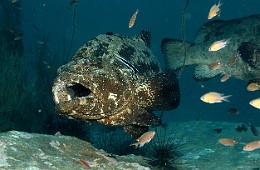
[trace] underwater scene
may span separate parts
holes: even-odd
[[[85,0],[0,0],[0,128],[0,170],[13,170],[82,170],[87,169],[102,170],[260,170],[260,0],[163,0],[159,1]]]

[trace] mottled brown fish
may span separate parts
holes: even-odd
[[[145,144],[150,142],[156,133],[154,132],[156,131],[150,131],[145,133],[137,139],[136,140],[137,142],[130,145],[134,145],[137,149],[138,146],[140,148],[141,147]]]
[[[253,29],[260,30],[260,14],[250,16],[226,21],[222,20],[217,20],[206,23],[198,30],[193,42],[186,42],[185,44],[186,48],[184,48],[184,44],[182,40],[166,38],[162,40],[161,47],[166,60],[166,69],[175,71],[182,70],[184,66],[192,65],[196,65],[193,74],[193,78],[198,81],[206,81],[217,76],[229,74],[234,78],[246,81],[249,81],[253,79],[260,79],[260,33],[254,33]],[[207,65],[220,60],[224,65],[213,72]],[[220,40],[225,40],[213,47],[214,52],[210,51],[208,47]],[[226,39],[230,38],[231,42],[227,45]],[[255,61],[252,61],[252,57],[255,52]],[[186,56],[184,56],[184,49],[186,49]]]
[[[97,121],[105,125],[114,126],[120,126],[135,138],[146,132],[150,126],[157,126],[161,125],[161,119],[153,114],[153,110],[171,110],[177,108],[180,100],[179,85],[175,73],[171,72],[164,72],[158,60],[149,48],[151,34],[147,31],[143,31],[140,35],[132,38],[110,33],[106,34],[102,34],[89,41],[78,50],[71,61],[58,69],[58,75],[55,80],[52,88],[53,96],[57,112],[67,117],[85,121]]]

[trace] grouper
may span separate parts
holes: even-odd
[[[77,51],[70,62],[60,67],[52,89],[56,109],[58,113],[67,117],[84,121],[97,121],[105,125],[121,127],[134,138],[141,136],[151,126],[155,127],[161,125],[161,119],[152,112],[158,110],[171,110],[178,107],[180,99],[180,95],[178,81],[174,72],[164,72],[160,64],[157,59],[149,48],[151,35],[148,31],[143,30],[140,35],[133,37],[129,37],[111,33],[103,34],[99,35],[86,43]]]
[[[205,81],[220,75],[228,77],[231,77],[246,81],[259,81],[260,77],[260,14],[246,17],[224,21],[225,20],[215,20],[207,23],[200,28],[197,33],[193,43],[188,42],[184,43],[180,40],[168,38],[163,39],[161,45],[162,50],[165,56],[167,70],[177,71],[180,70],[186,66],[195,64],[196,65],[193,76],[196,81]],[[210,51],[209,48],[214,42],[228,40],[224,48],[214,51]],[[215,63],[216,69],[212,69]],[[225,77],[221,80],[225,81]],[[186,56],[185,53],[185,48],[186,50]]]

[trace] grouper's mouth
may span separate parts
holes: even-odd
[[[53,87],[52,92],[53,90],[54,100],[56,104],[59,104],[65,102],[71,101],[76,99],[80,99],[93,98],[93,94],[90,88],[83,85],[77,82],[66,82],[59,80],[58,80]]]

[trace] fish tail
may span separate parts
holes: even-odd
[[[233,95],[226,95],[228,96],[223,96],[223,101],[229,102],[229,98]]]
[[[165,61],[166,67],[169,71],[170,70],[176,71],[182,69],[185,64],[185,55],[184,53],[185,51],[183,43],[181,40],[172,39],[168,38],[164,38],[166,39],[163,39],[161,45],[161,49],[165,57]],[[188,46],[189,48],[190,44],[190,43],[186,43]]]

